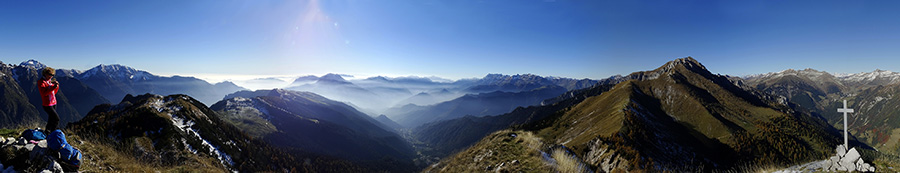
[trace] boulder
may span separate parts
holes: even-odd
[[[865,164],[863,160],[862,159],[858,159],[855,164],[856,164],[857,167],[860,168],[864,165],[862,164]]]
[[[855,164],[854,164],[860,157],[861,156],[855,148],[851,148],[841,159],[842,166],[845,163],[850,164],[855,166]]]
[[[857,168],[857,170],[863,172],[867,172],[870,166],[867,164],[859,164],[861,165],[857,165],[858,170]]]
[[[839,156],[843,157],[846,153],[847,151],[846,146],[842,145],[838,145],[836,149],[835,148],[837,156]]]
[[[830,160],[825,160],[822,164],[822,168],[828,170],[830,170],[834,163],[835,162],[833,162]]]
[[[850,170],[846,168],[848,167],[841,166],[838,166],[837,169],[837,171],[848,171]]]
[[[864,172],[874,172],[874,167],[869,164],[866,163],[862,160],[864,159],[860,159],[856,162],[857,170]]]
[[[832,157],[825,162],[828,163],[829,167],[827,167],[831,170],[834,170],[830,168],[838,169],[836,168],[840,166],[841,166],[841,157],[835,156],[830,156]]]

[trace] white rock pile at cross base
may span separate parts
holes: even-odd
[[[839,145],[836,149],[836,155],[831,157],[824,162],[823,169],[830,171],[851,171],[873,172],[875,171],[875,167],[867,163],[862,159],[860,153],[854,148],[849,149],[851,150],[846,150],[846,147],[843,145]]]
[[[865,162],[861,157],[860,153],[854,148],[848,150],[843,145],[839,145],[835,150],[836,154],[828,159],[824,160],[821,160],[804,164],[792,166],[783,170],[775,171],[775,173],[788,173],[811,172],[827,171],[828,172],[843,171],[854,172],[852,171],[869,172],[875,172],[877,168]]]

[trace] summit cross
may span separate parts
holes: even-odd
[[[836,111],[843,113],[844,135],[844,146],[848,148],[849,148],[848,142],[847,123],[847,115],[848,113],[852,113],[855,111],[852,109],[848,109],[847,106],[847,101],[845,100],[843,100],[843,108],[838,108],[838,110]]]

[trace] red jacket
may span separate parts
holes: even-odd
[[[41,97],[43,104],[43,106],[52,106],[57,104],[57,101],[55,96],[58,91],[58,85],[51,83],[51,80],[47,80],[39,79],[41,80],[39,86],[38,86]]]

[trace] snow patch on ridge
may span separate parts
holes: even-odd
[[[187,119],[180,115],[174,114],[184,108],[178,105],[164,106],[170,104],[176,99],[169,98],[164,103],[162,98],[157,98],[150,101],[149,106],[160,112],[165,112],[171,119],[172,123],[176,126],[178,130],[186,134],[190,134],[194,139],[198,139],[202,145],[208,148],[208,151],[204,151],[204,152],[216,157],[223,165],[229,166],[233,166],[234,164],[232,157],[216,146],[211,144],[210,142],[202,137],[197,129],[191,127],[196,124],[194,121]],[[187,148],[191,152],[195,154],[200,150],[195,148],[186,142],[186,140],[182,140],[182,142]],[[197,113],[202,114],[202,111]]]
[[[231,166],[235,165],[231,157],[220,149],[220,148],[213,145],[207,140],[202,137],[197,130],[192,128],[195,123],[190,120],[186,120],[176,115],[169,114],[172,119],[173,124],[177,126],[180,131],[190,134],[201,141],[201,145],[205,146],[210,149],[207,151],[218,158],[217,159],[222,163]],[[198,151],[192,147],[185,142],[186,146],[194,153]]]

